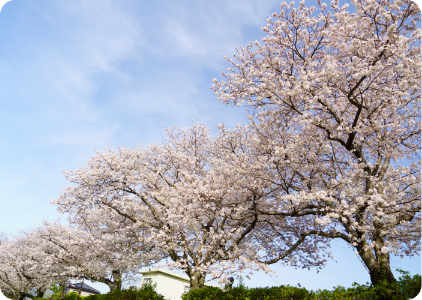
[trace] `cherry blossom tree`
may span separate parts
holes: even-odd
[[[12,299],[20,300],[26,297],[31,298],[42,297],[47,288],[50,286],[59,275],[59,271],[56,265],[49,269],[47,256],[43,249],[42,245],[33,237],[31,232],[23,232],[15,237],[2,240],[0,244],[0,288],[5,295]]]
[[[70,213],[72,222],[80,224],[85,223],[94,224],[100,222],[104,218],[128,223],[127,229],[140,231],[139,240],[153,249],[164,250],[170,258],[166,261],[169,268],[181,269],[190,277],[192,290],[204,286],[206,276],[222,281],[228,276],[241,271],[248,267],[268,270],[266,261],[275,257],[261,255],[260,250],[265,250],[266,246],[259,244],[257,233],[267,230],[259,218],[255,205],[264,200],[270,187],[268,183],[256,180],[250,181],[250,174],[238,171],[242,165],[251,167],[250,158],[251,153],[245,145],[248,138],[248,131],[243,126],[230,131],[221,125],[218,137],[213,139],[208,128],[195,123],[191,128],[184,130],[178,127],[167,130],[168,136],[162,145],[153,145],[132,149],[124,147],[114,151],[109,150],[105,153],[99,153],[88,161],[88,165],[77,170],[65,173],[66,178],[75,186],[66,188],[63,194],[54,202],[62,213]],[[266,240],[276,246],[279,251],[289,255],[292,263],[306,257],[305,265],[321,265],[325,260],[314,254],[315,248],[302,246],[298,241],[303,238],[301,230],[306,227],[296,230],[294,224],[303,221],[294,219],[290,221],[280,221],[277,225],[283,228],[284,236]]]
[[[134,276],[139,268],[155,263],[160,258],[146,246],[139,243],[139,231],[131,231],[125,227],[123,234],[120,230],[124,221],[121,217],[113,223],[113,228],[106,225],[111,223],[105,221],[108,216],[103,216],[101,220],[94,224],[89,224],[84,221],[84,227],[68,226],[64,226],[57,222],[50,223],[44,222],[43,227],[39,228],[36,233],[39,239],[43,241],[48,246],[51,263],[56,265],[60,265],[61,273],[67,276],[75,279],[82,278],[107,284],[111,291],[122,288],[122,284],[124,279],[128,280]]]
[[[293,3],[281,5],[281,12],[272,14],[263,30],[269,34],[262,41],[250,43],[246,48],[240,47],[233,59],[226,58],[231,65],[221,82],[214,80],[213,89],[223,103],[245,106],[250,115],[251,126],[255,131],[257,141],[251,150],[256,156],[267,156],[267,168],[256,173],[257,178],[277,185],[265,201],[258,203],[255,209],[273,230],[274,237],[284,233],[278,225],[288,218],[300,219],[314,229],[305,230],[302,241],[306,241],[305,235],[341,239],[354,248],[368,270],[373,284],[378,284],[383,278],[383,271],[388,282],[396,281],[390,269],[390,255],[412,255],[420,253],[420,195],[420,98],[421,75],[420,30],[415,27],[420,20],[420,10],[413,1],[351,0],[355,12],[348,12],[348,3],[339,8],[338,1],[331,1],[331,9],[318,1],[319,7],[306,7],[303,0],[296,9]],[[283,253],[273,257],[273,262],[286,257]]]
[[[114,223],[112,227],[106,225],[111,222],[105,222],[106,215],[102,221],[91,226],[85,223],[85,227],[64,226],[57,222],[49,223],[45,222],[37,229],[23,232],[17,236],[9,239],[2,237],[0,245],[0,287],[7,296],[17,300],[26,297],[34,298],[35,296],[42,297],[46,289],[53,284],[63,285],[70,280],[83,278],[104,283],[108,285],[111,291],[121,288],[124,280],[130,280],[136,273],[138,269],[155,262],[161,258],[148,247],[139,243],[138,235],[142,232],[126,228],[123,234],[119,230],[123,223],[121,218]]]

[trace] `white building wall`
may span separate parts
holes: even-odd
[[[184,292],[185,286],[189,286],[190,284],[189,280],[176,277],[172,276],[168,274],[157,272],[153,272],[155,273],[151,273],[143,274],[141,282],[143,286],[145,278],[151,278],[152,283],[157,283],[156,290],[159,294],[163,295],[166,300],[181,300],[181,297]]]

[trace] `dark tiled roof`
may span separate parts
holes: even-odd
[[[82,289],[80,290],[93,293],[97,294],[101,294],[101,292],[89,286],[84,283],[82,285]],[[81,283],[77,283],[73,284],[69,284],[68,287],[69,288],[71,288],[79,290],[81,287]]]

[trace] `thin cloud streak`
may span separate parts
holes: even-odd
[[[226,123],[229,127],[245,122],[245,110],[222,105],[210,89],[213,78],[221,78],[220,72],[228,66],[222,55],[232,56],[235,52],[234,48],[265,36],[260,28],[272,12],[279,11],[280,1],[236,0],[199,1],[195,0],[168,1],[164,0],[148,1],[77,0],[73,1],[57,0],[19,0],[8,3],[0,13],[0,96],[3,106],[0,112],[0,163],[2,167],[0,174],[0,231],[15,233],[21,228],[38,226],[44,218],[51,221],[59,216],[49,202],[53,198],[57,198],[63,186],[68,185],[62,176],[62,170],[73,170],[86,164],[87,159],[95,154],[94,149],[105,151],[107,147],[113,149],[124,144],[130,147],[160,142],[165,133],[162,123],[170,127],[179,124],[183,127],[191,126],[191,118],[215,129],[215,124]],[[338,266],[332,263],[318,275],[314,272],[303,271],[293,276],[293,270],[275,266],[280,276],[276,281],[281,284],[296,284],[296,279],[309,288],[322,287],[329,288],[337,284],[345,285],[353,278],[361,283],[368,281],[357,260],[349,249],[342,249]],[[349,265],[346,260],[353,261],[356,267],[347,278],[335,278],[329,273]],[[247,284],[253,286],[277,284],[261,273]],[[409,269],[410,263],[404,269]]]

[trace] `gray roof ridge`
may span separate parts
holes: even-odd
[[[81,283],[79,282],[80,283],[69,284],[69,286],[67,287],[73,288],[80,289],[82,290],[96,293],[101,294],[101,292],[90,286],[84,283],[82,285],[82,289],[81,287]]]

